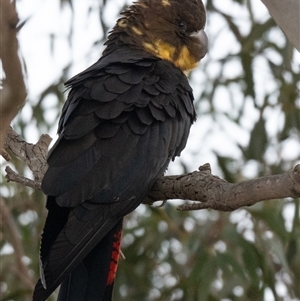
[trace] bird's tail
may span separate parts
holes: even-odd
[[[119,256],[122,230],[122,219],[96,246],[82,261],[70,275],[61,285],[57,301],[108,301],[112,300],[112,294]]]

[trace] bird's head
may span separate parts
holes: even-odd
[[[109,41],[115,42],[119,39],[123,43],[146,51],[160,58],[171,62],[183,71],[187,71],[193,69],[204,56],[207,52],[208,42],[204,29],[206,18],[206,14],[205,9],[201,0],[140,0],[132,5],[122,13],[122,17],[118,20],[116,25],[109,36]]]

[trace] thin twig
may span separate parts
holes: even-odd
[[[29,275],[29,270],[27,264],[26,266],[22,260],[25,255],[21,240],[20,234],[12,215],[4,200],[0,196],[1,217],[2,223],[3,221],[5,231],[7,231],[7,239],[12,246],[14,250],[15,266],[15,273],[18,278],[26,285],[27,285],[30,290],[34,289],[35,284],[33,280]]]

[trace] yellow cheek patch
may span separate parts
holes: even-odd
[[[191,55],[187,47],[185,46],[184,46],[180,49],[179,54],[175,56],[174,54],[179,52],[176,52],[176,47],[164,42],[160,40],[154,42],[154,44],[146,43],[143,44],[146,50],[152,53],[156,56],[164,60],[166,60],[172,62],[172,63],[183,71],[191,70],[197,66],[197,62]]]
[[[192,57],[187,47],[185,46],[183,46],[180,51],[178,57],[174,63],[176,66],[185,71],[188,70],[194,69],[198,64],[198,63],[193,56]]]
[[[157,56],[158,56],[162,59],[169,60],[167,61],[171,61],[173,60],[174,50],[175,52],[175,47],[167,43],[163,42],[160,40],[159,40],[155,42],[155,48],[157,52]]]
[[[172,61],[173,61],[173,56],[175,49],[176,48],[167,43],[162,42],[161,40],[158,40],[153,43],[143,43],[143,45],[147,51],[148,51],[154,54],[155,56],[165,60]]]

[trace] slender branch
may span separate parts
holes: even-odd
[[[0,92],[0,111],[1,119],[0,136],[0,150],[3,146],[4,140],[6,136],[6,132],[11,121],[21,108],[25,100],[27,94],[24,81],[21,62],[18,53],[18,42],[16,37],[18,29],[17,30],[18,17],[13,3],[9,0],[0,0],[0,57],[5,75],[5,79],[3,81],[3,88]]]
[[[6,174],[7,172],[6,178],[8,181],[8,182],[10,181],[18,183],[22,185],[36,189],[41,189],[41,182],[32,180],[20,175],[14,171],[8,166],[5,168]]]
[[[1,220],[5,226],[4,228],[7,232],[7,238],[10,243],[14,249],[15,267],[14,271],[17,277],[26,285],[33,291],[35,284],[33,280],[29,275],[29,270],[27,265],[25,265],[22,259],[25,255],[23,247],[21,241],[22,241],[20,236],[19,231],[9,209],[3,199],[0,197]]]
[[[16,156],[22,160],[30,169],[33,173],[35,179],[34,181],[26,178],[14,172],[11,168],[7,167],[6,170],[7,174],[6,177],[8,181],[12,181],[17,182],[23,185],[31,187],[40,189],[41,181],[48,167],[46,160],[48,151],[49,144],[51,143],[52,139],[49,135],[42,135],[37,143],[35,144],[28,143],[10,127],[7,133],[7,137],[4,146],[5,150],[13,152]]]
[[[197,210],[209,208],[215,209],[221,211],[229,211],[237,209],[244,206],[250,206],[261,201],[289,197],[295,198],[300,196],[300,164],[296,166],[293,170],[279,175],[268,176],[256,179],[233,184],[211,174],[211,169],[209,163],[199,167],[199,171],[177,176],[167,176],[159,178],[143,202],[146,204],[151,204],[157,201],[165,201],[175,199],[192,200],[198,203],[185,204],[178,207],[178,210]],[[13,181],[34,188],[40,189],[42,178],[47,169],[46,156],[51,139],[48,135],[42,135],[37,144],[29,144],[21,137],[11,129],[8,132],[8,136],[5,144],[6,150],[11,150],[14,154],[25,162],[34,173],[35,180],[31,180],[19,175],[8,167],[6,169],[8,181]]]

